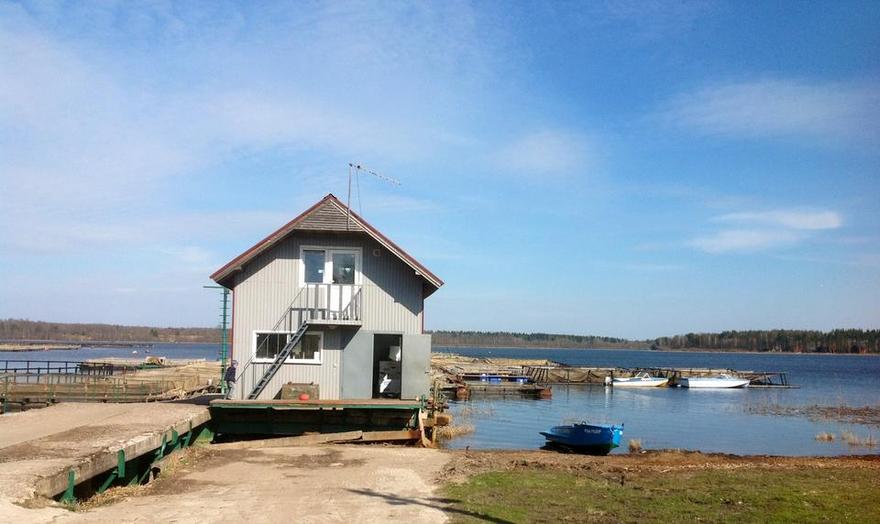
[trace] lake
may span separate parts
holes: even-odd
[[[788,372],[789,381],[800,389],[748,389],[695,391],[679,388],[617,389],[585,385],[553,386],[553,399],[542,400],[514,397],[476,397],[468,401],[450,401],[450,408],[458,423],[473,424],[475,431],[446,443],[451,448],[481,448],[536,449],[542,446],[543,438],[537,433],[559,423],[577,420],[625,424],[624,441],[638,438],[647,449],[674,448],[740,454],[823,455],[877,453],[877,448],[850,447],[839,437],[844,430],[860,436],[880,438],[880,429],[876,426],[812,420],[802,417],[759,414],[763,408],[776,405],[801,407],[815,404],[854,407],[880,405],[880,357],[868,355],[782,354],[676,352],[627,350],[569,349],[434,348],[434,351],[481,357],[548,359],[574,366],[665,367],[696,367]],[[135,355],[130,348],[90,348],[78,350],[58,350],[23,352],[0,352],[0,360],[59,360],[76,361],[107,358],[142,358],[146,355],[141,347]],[[150,354],[178,359],[218,360],[218,344],[154,344]],[[837,437],[833,442],[816,441],[815,436],[822,432],[834,433]],[[626,452],[623,445],[616,453]]]
[[[142,359],[148,355],[162,356],[172,359],[181,359],[185,360],[198,359],[205,359],[211,361],[219,360],[219,344],[182,344],[154,343],[149,353],[145,353],[145,348],[112,348],[92,347],[74,350],[18,351],[0,351],[0,360],[63,361],[77,362],[87,360],[98,360],[112,358]]]
[[[811,420],[805,417],[759,414],[770,406],[846,405],[852,407],[871,406],[880,407],[880,357],[868,355],[678,352],[627,350],[565,349],[434,348],[434,351],[477,357],[547,359],[574,366],[721,368],[758,371],[786,371],[791,384],[798,385],[800,389],[777,389],[749,388],[724,390],[691,390],[680,388],[613,389],[598,385],[553,385],[553,399],[544,400],[516,397],[475,397],[468,401],[450,400],[451,411],[459,424],[473,424],[475,432],[448,441],[449,448],[537,449],[543,445],[545,439],[537,433],[559,423],[583,420],[601,423],[624,423],[624,442],[638,438],[646,449],[673,448],[738,454],[827,455],[877,453],[877,448],[851,447],[842,441],[841,432],[848,431],[862,437],[880,438],[878,426]],[[834,433],[837,438],[832,442],[817,441],[815,437],[822,432]],[[615,453],[628,452],[624,444]]]

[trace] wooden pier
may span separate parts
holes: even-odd
[[[762,388],[798,388],[789,382],[787,372],[779,371],[750,371],[726,369],[696,368],[631,367],[577,367],[546,360],[527,360],[474,358],[448,354],[435,356],[432,360],[434,379],[440,382],[444,390],[454,392],[454,396],[460,399],[468,398],[472,394],[523,394],[549,398],[551,385],[580,384],[604,385],[608,377],[630,378],[643,371],[652,376],[669,378],[669,386],[676,386],[680,379],[727,374],[750,380],[749,387]]]

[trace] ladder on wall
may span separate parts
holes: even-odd
[[[276,356],[274,361],[255,385],[247,397],[248,400],[254,400],[260,395],[290,355],[294,349],[304,336],[309,326],[309,321],[304,321],[298,329],[283,348]]]

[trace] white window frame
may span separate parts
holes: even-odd
[[[323,251],[325,255],[323,277],[324,281],[319,284],[332,284],[332,255],[334,252],[341,253],[349,253],[355,255],[355,272],[354,285],[361,285],[363,272],[362,263],[363,259],[362,254],[362,248],[358,247],[328,246],[302,245],[299,250],[298,273],[298,284],[300,289],[308,285],[305,281],[304,251]],[[307,283],[313,285],[318,283]]]
[[[307,331],[304,336],[313,335],[319,336],[319,341],[318,350],[316,358],[310,359],[299,359],[288,357],[283,364],[301,364],[320,365],[322,362],[322,357],[324,350],[324,335],[323,331],[318,330],[314,331]],[[286,334],[291,337],[296,332],[290,331],[253,330],[252,339],[252,354],[254,363],[271,363],[275,360],[272,358],[260,358],[256,357],[258,334]]]

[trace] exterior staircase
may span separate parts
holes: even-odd
[[[305,334],[309,326],[309,322],[305,321],[300,326],[293,336],[289,339],[286,345],[279,351],[271,365],[268,367],[262,377],[255,383],[253,388],[246,398],[249,400],[257,399],[290,355],[292,351],[301,340]]]

